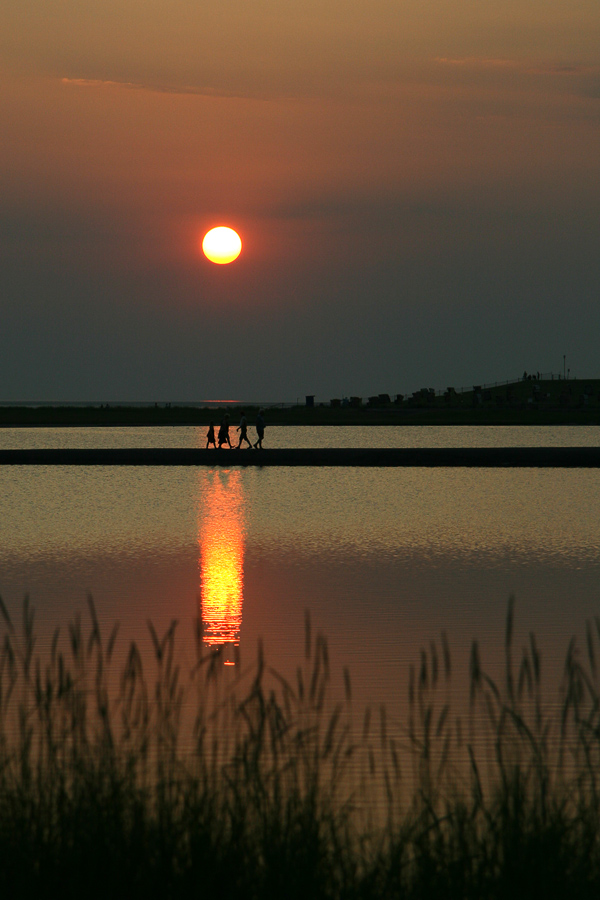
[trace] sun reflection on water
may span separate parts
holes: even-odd
[[[225,665],[234,665],[236,649],[239,645],[242,618],[244,541],[245,534],[244,511],[244,497],[240,471],[217,471],[206,471],[200,474],[201,483],[199,517],[200,581],[201,614],[204,644],[211,649],[223,648]]]

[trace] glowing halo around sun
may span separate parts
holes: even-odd
[[[233,262],[240,254],[242,247],[242,243],[240,238],[236,231],[226,226],[219,226],[208,231],[205,235],[202,242],[202,250],[207,259],[214,263],[223,265]]]

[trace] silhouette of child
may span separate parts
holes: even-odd
[[[207,433],[206,438],[206,450],[212,444],[216,450],[216,444],[215,435],[214,424],[211,420]]]

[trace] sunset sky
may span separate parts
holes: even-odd
[[[0,7],[0,400],[294,400],[310,392],[320,399],[505,380],[527,371],[562,372],[563,356],[576,377],[600,377],[600,3],[596,0],[353,0],[253,0],[103,0],[5,0]],[[203,233],[215,225],[233,226],[242,236],[243,254],[231,265],[213,265],[201,255]]]

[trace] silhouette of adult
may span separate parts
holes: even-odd
[[[230,450],[232,447],[229,434],[229,415],[230,414],[226,413],[219,429],[218,438],[218,450],[225,444],[229,445]]]
[[[256,420],[256,424],[257,440],[253,445],[255,449],[262,449],[262,442],[264,435],[265,426],[264,417],[264,409],[260,409]]]
[[[237,449],[240,449],[243,441],[247,443],[250,449],[252,445],[247,435],[247,419],[243,410],[241,414],[240,424],[237,429],[240,433]]]

